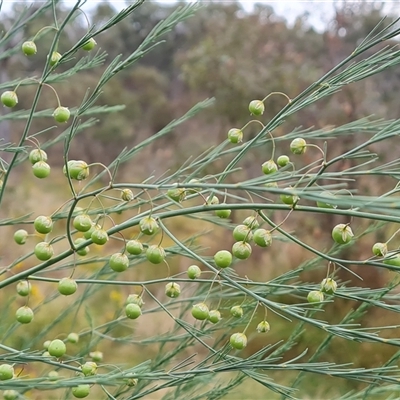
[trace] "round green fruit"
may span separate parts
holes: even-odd
[[[191,312],[193,317],[198,320],[204,320],[208,319],[209,315],[209,310],[208,306],[204,303],[198,303],[194,305],[193,304],[192,310]]]
[[[278,167],[276,163],[272,160],[268,160],[262,164],[262,172],[266,175],[268,175],[274,173],[278,171]]]
[[[244,312],[242,307],[238,305],[231,307],[230,312],[231,315],[236,318],[241,318],[243,316]]]
[[[163,262],[166,256],[165,250],[160,246],[158,245],[152,245],[147,248],[146,253],[146,257],[148,261],[154,264],[159,264]]]
[[[76,281],[71,278],[65,277],[59,281],[58,285],[58,289],[59,293],[66,296],[71,295],[75,293],[78,287]]]
[[[88,246],[86,246],[78,250],[76,250],[76,253],[81,256],[86,256],[89,252],[90,250]],[[86,242],[86,239],[82,238],[77,238],[74,242],[74,246],[77,247],[78,247],[85,242]]]
[[[229,251],[225,250],[219,250],[214,256],[214,261],[217,267],[221,268],[225,268],[229,267],[232,263],[232,255]]]
[[[262,321],[258,324],[256,329],[258,333],[266,333],[270,331],[270,325],[266,320]]]
[[[258,246],[263,247],[267,247],[271,245],[272,241],[272,237],[271,232],[267,230],[262,228],[258,228],[260,229],[255,230],[253,234],[253,240]]]
[[[26,280],[21,280],[23,281],[18,282],[16,289],[18,295],[25,297],[29,295],[30,294],[32,289],[31,286],[30,282]]]
[[[86,51],[91,51],[97,44],[97,43],[94,38],[90,38],[88,41],[83,44],[82,49]]]
[[[66,352],[66,347],[65,343],[61,340],[60,339],[56,339],[51,341],[48,347],[48,351],[50,355],[58,358],[63,356]]]
[[[90,230],[93,224],[92,220],[89,215],[85,214],[78,214],[73,220],[73,224],[74,228],[81,232],[86,232]]]
[[[18,392],[14,390],[5,390],[3,393],[3,399],[6,400],[17,400],[19,396]]]
[[[56,371],[50,371],[48,374],[49,379],[50,381],[54,381],[58,380],[59,376],[58,372]]]
[[[306,141],[302,138],[297,138],[293,140],[290,145],[290,149],[293,154],[300,155],[304,154],[306,152],[307,146],[306,148],[307,144]]]
[[[35,219],[34,223],[34,227],[37,232],[43,234],[47,234],[51,232],[53,228],[53,222],[50,216],[39,216]]]
[[[14,376],[14,369],[12,365],[6,364],[1,364],[0,367],[0,380],[9,380],[13,378]]]
[[[29,154],[29,160],[31,163],[33,165],[40,161],[42,161],[46,162],[48,158],[46,152],[40,149],[33,149]]]
[[[109,239],[107,232],[103,229],[99,228],[101,229],[94,229],[91,235],[91,239],[93,243],[100,245],[103,245],[107,243]]]
[[[21,306],[16,312],[15,316],[17,321],[22,324],[26,324],[30,323],[33,319],[34,318],[34,314],[31,308],[27,306]]]
[[[258,222],[256,217],[254,216],[248,216],[250,217],[246,217],[242,224],[247,226],[252,230],[257,229],[259,226],[259,222]]]
[[[146,235],[153,235],[158,232],[159,228],[159,226],[155,218],[151,217],[152,216],[148,216],[143,218],[142,218],[139,223],[139,228],[142,233]]]
[[[128,189],[123,189],[121,192],[121,199],[124,201],[128,202],[133,200],[134,198],[134,196],[132,190]]]
[[[178,298],[181,292],[180,285],[174,282],[169,282],[168,284],[167,282],[165,289],[165,293],[168,297],[173,298]]]
[[[135,304],[141,307],[145,304],[143,300],[141,295],[135,294],[130,294],[127,299],[126,302],[126,304]]]
[[[384,260],[383,263],[387,265],[398,267],[400,267],[400,254],[395,252],[391,252],[386,255]]]
[[[87,361],[89,362],[86,362],[82,365],[81,366],[82,373],[86,376],[91,376],[95,375],[97,371],[97,367],[98,367],[96,363],[92,361]]]
[[[80,160],[69,160],[67,164],[68,168],[68,174],[71,179],[74,179],[79,181],[82,180],[86,179],[89,175],[89,168],[88,164],[84,161]],[[64,164],[63,171],[64,175],[67,176],[67,169],[65,165]]]
[[[167,194],[168,197],[174,201],[180,203],[178,202],[182,202],[185,198],[185,192],[186,192],[184,188],[170,188],[172,189],[168,189]]]
[[[293,205],[297,203],[299,199],[300,198],[296,195],[295,195],[283,193],[281,195],[280,193],[280,198],[283,203],[289,205]],[[293,188],[289,187],[282,190],[288,191],[293,190],[291,189]]]
[[[320,291],[314,290],[316,291],[310,291],[307,296],[307,301],[310,303],[318,303],[324,301],[324,294]]]
[[[127,256],[125,254],[121,253],[115,253],[113,254],[112,254],[109,261],[109,265],[112,270],[116,272],[122,272],[126,270],[129,266],[129,260]]]
[[[322,280],[321,285],[321,292],[331,295],[334,294],[337,289],[337,285],[336,281],[331,278],[326,278]]]
[[[349,243],[352,239],[354,235],[352,231],[352,230],[348,224],[338,224],[333,228],[332,233],[332,237],[335,242],[339,244],[345,244]]]
[[[94,230],[101,229],[101,226],[97,224],[93,223],[90,229],[87,231],[83,233],[83,237],[87,240],[91,239],[91,236]]]
[[[53,248],[50,243],[45,242],[41,242],[36,245],[34,249],[34,253],[37,258],[42,261],[46,261],[50,259],[54,254],[54,252]]]
[[[236,144],[242,142],[243,138],[243,131],[239,129],[235,128],[233,128],[228,131],[228,139],[232,144]]]
[[[74,332],[72,332],[68,334],[67,338],[68,342],[73,343],[71,344],[75,344],[79,342],[79,334]]]
[[[55,51],[56,52],[53,52],[50,58],[49,64],[52,66],[56,65],[58,63],[62,56],[60,53]]]
[[[253,237],[252,229],[248,226],[243,224],[240,224],[235,227],[233,231],[233,238],[237,241],[250,241]]]
[[[206,199],[206,205],[218,205],[220,202],[217,196],[208,196]]]
[[[97,362],[101,362],[103,359],[103,353],[100,351],[93,351],[95,352],[90,352],[89,355],[92,359],[92,361]]]
[[[235,333],[230,336],[230,344],[234,349],[241,350],[247,346],[247,338],[245,334],[243,333]]]
[[[252,252],[252,249],[250,244],[242,241],[243,242],[237,242],[233,244],[232,249],[232,255],[239,259],[245,259],[249,258]]]
[[[134,255],[138,255],[142,254],[144,249],[142,244],[140,241],[136,240],[131,240],[126,243],[126,250],[129,254]]]
[[[3,92],[0,98],[0,99],[4,106],[11,108],[15,107],[18,103],[18,98],[16,92],[12,91],[6,91],[4,92]]]
[[[224,209],[220,210],[215,210],[215,215],[222,219],[226,219],[230,217],[231,213],[231,210],[229,209]]]
[[[126,316],[130,319],[136,319],[142,315],[141,308],[138,304],[130,303],[128,303],[125,307],[125,312]]]
[[[90,392],[90,385],[88,384],[82,384],[72,388],[72,393],[74,397],[79,398],[84,398],[88,396]]]
[[[22,45],[22,49],[23,53],[27,56],[35,55],[37,53],[37,49],[36,44],[32,41],[25,41]]]
[[[221,313],[217,310],[210,310],[209,313],[208,319],[211,323],[215,324],[219,322],[221,319]]]
[[[326,198],[326,202],[325,200],[318,200],[316,203],[319,208],[335,209],[336,207],[336,206],[329,203],[329,200],[335,199],[335,195],[332,193],[328,191],[325,191],[321,193],[320,196]]]
[[[264,103],[262,101],[258,100],[254,100],[250,102],[249,106],[249,110],[251,114],[255,116],[259,116],[263,114],[265,109]]]
[[[21,245],[25,244],[28,236],[28,232],[26,230],[22,229],[18,230],[14,233],[14,240],[17,244]]]
[[[39,161],[32,165],[32,167],[33,173],[35,177],[42,179],[48,177],[51,171],[50,165],[43,161]]]
[[[278,166],[280,167],[284,167],[290,163],[290,158],[286,155],[282,155],[278,157],[277,162]]]
[[[372,250],[373,254],[377,256],[386,256],[386,255],[388,251],[387,245],[386,243],[382,243],[378,242],[373,245]]]
[[[57,123],[65,123],[69,120],[70,116],[70,112],[68,108],[66,107],[58,106],[53,113],[53,117]]]
[[[188,267],[187,274],[190,279],[196,279],[200,277],[201,275],[201,269],[196,265],[192,265]]]

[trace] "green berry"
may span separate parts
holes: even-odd
[[[272,237],[271,232],[267,230],[262,228],[258,228],[260,229],[255,230],[253,234],[253,239],[254,243],[261,247],[267,247],[271,245],[272,241]]]
[[[283,193],[280,196],[281,201],[285,204],[289,205],[293,205],[297,203],[299,201],[299,197],[296,195],[295,195]],[[291,189],[293,188],[289,187],[282,190],[288,191],[293,190]]]
[[[129,266],[129,260],[127,256],[125,254],[121,253],[115,253],[113,254],[112,254],[109,260],[109,265],[112,270],[116,272],[122,272],[126,270]]]
[[[68,342],[75,344],[79,342],[79,334],[75,333],[76,332],[72,332],[68,334],[67,338]]]
[[[32,168],[34,176],[41,179],[48,177],[51,171],[50,165],[43,161],[39,161],[33,165]]]
[[[391,252],[386,255],[384,260],[383,262],[384,264],[393,266],[400,267],[400,254],[399,254],[395,252]]]
[[[126,243],[126,250],[129,254],[134,255],[138,255],[142,254],[143,250],[143,246],[141,242],[137,240],[131,240]]]
[[[209,315],[209,311],[208,306],[204,303],[198,303],[192,306],[192,310],[191,312],[193,317],[198,320],[204,320],[208,319]]]
[[[53,222],[50,216],[39,216],[35,219],[34,223],[34,227],[37,232],[43,234],[47,234],[51,232],[53,228]]]
[[[65,277],[59,281],[58,285],[58,289],[59,293],[66,296],[71,295],[75,293],[78,287],[76,281],[71,278]]]
[[[335,209],[336,207],[336,206],[329,203],[327,201],[329,201],[329,199],[334,199],[335,197],[336,196],[332,193],[328,191],[323,191],[325,192],[320,193],[320,196],[325,198],[328,200],[326,201],[318,200],[317,203],[316,201],[318,207],[321,208]]]
[[[94,38],[90,38],[88,41],[83,44],[82,49],[86,51],[91,51],[97,44]]]
[[[18,399],[19,395],[17,391],[13,390],[5,390],[3,393],[3,399],[6,400],[14,400]]]
[[[72,393],[74,397],[79,398],[84,398],[88,396],[90,392],[90,385],[88,384],[82,384],[72,388]]]
[[[97,368],[98,367],[96,363],[92,361],[87,361],[89,362],[86,362],[82,365],[81,366],[82,373],[86,376],[92,376],[96,374]]]
[[[19,282],[18,283],[16,289],[18,295],[25,297],[29,295],[30,294],[32,289],[31,286],[30,282],[26,280],[24,280]]]
[[[141,307],[137,304],[132,303],[128,303],[125,307],[125,312],[126,316],[130,319],[137,319],[142,314],[141,309]]]
[[[326,278],[322,280],[321,285],[321,292],[331,295],[337,290],[337,285],[336,281],[331,278]]]
[[[268,182],[264,184],[265,187],[270,188],[278,188],[278,186],[277,182]]]
[[[158,232],[159,228],[159,226],[155,218],[151,217],[152,216],[148,216],[143,218],[142,218],[139,223],[139,227],[141,232],[146,235],[153,235]]]
[[[252,249],[250,244],[242,241],[243,242],[237,242],[233,244],[232,249],[232,253],[236,258],[241,259],[245,259],[249,258],[252,252]]]
[[[66,107],[58,106],[53,113],[53,117],[57,123],[65,123],[69,120],[70,116],[70,112],[68,108]]]
[[[127,299],[126,302],[126,304],[135,304],[141,307],[145,304],[143,300],[141,295],[135,294],[130,294]]]
[[[167,194],[168,197],[173,200],[179,203],[180,202],[182,202],[185,198],[185,192],[186,192],[184,188],[170,188],[172,189],[168,189]]]
[[[147,260],[154,264],[159,264],[163,262],[166,256],[165,250],[160,246],[158,245],[152,245],[147,248],[146,252],[146,256]]]
[[[278,157],[277,162],[278,166],[280,167],[284,167],[290,163],[290,158],[286,155],[282,155]]]
[[[196,265],[192,265],[188,267],[187,274],[190,279],[196,279],[200,277],[201,275],[201,269]]]
[[[214,256],[214,261],[217,267],[222,268],[226,268],[230,266],[232,262],[232,255],[229,251],[225,250],[219,250]]]
[[[210,310],[209,313],[208,320],[212,323],[214,324],[219,322],[221,319],[221,313],[217,310]]]
[[[268,160],[262,164],[262,172],[266,175],[268,175],[274,173],[278,171],[278,167],[276,163],[272,160]]]
[[[48,351],[50,355],[58,358],[63,356],[66,352],[66,347],[65,343],[61,340],[60,339],[56,339],[51,341],[48,347]]]
[[[86,246],[78,250],[76,250],[76,253],[81,256],[85,256],[88,254],[90,250],[88,246]],[[82,243],[86,242],[86,239],[82,238],[77,238],[74,242],[74,246],[77,247],[79,247]]]
[[[251,229],[251,230],[255,230],[256,229],[259,227],[259,222],[258,222],[256,217],[254,216],[250,216],[244,219],[246,220],[243,221],[243,225],[245,225]]]
[[[36,44],[32,41],[25,41],[22,45],[22,49],[23,53],[27,56],[35,55],[37,53],[37,49]]]
[[[220,218],[225,219],[229,218],[231,214],[231,210],[229,209],[223,209],[221,210],[215,210],[215,214]]]
[[[54,251],[50,243],[45,242],[41,242],[36,245],[34,249],[34,253],[37,258],[42,261],[46,261],[50,259],[54,254]]]
[[[0,367],[0,380],[9,380],[13,378],[14,376],[14,369],[12,365],[6,364],[1,364]]]
[[[31,308],[27,306],[21,306],[16,312],[15,316],[17,321],[22,324],[26,324],[30,323],[33,319],[34,318],[34,314]]]
[[[89,175],[89,168],[88,164],[84,161],[80,160],[69,160],[67,164],[68,166],[68,173],[70,178],[73,179],[78,180],[78,181],[86,179]],[[67,176],[66,166],[64,164],[63,171],[64,175]]]
[[[349,243],[352,239],[354,235],[349,225],[345,224],[338,224],[333,228],[332,233],[332,237],[335,242],[339,244],[345,244]]]
[[[49,346],[51,342],[50,340],[46,340],[43,344],[43,348],[47,351]]]
[[[42,161],[46,162],[48,158],[46,152],[40,149],[33,149],[29,154],[29,161],[30,161],[32,165],[40,161]]]
[[[91,239],[91,236],[94,230],[102,229],[101,228],[101,226],[93,223],[90,229],[87,231],[83,233],[84,238],[88,240]]]
[[[270,325],[266,320],[262,321],[258,324],[256,329],[258,333],[266,333],[270,331]]]
[[[6,91],[4,92],[3,92],[0,98],[0,99],[4,106],[11,108],[16,106],[18,103],[18,98],[16,92],[12,91]]]
[[[28,232],[26,230],[22,229],[18,230],[14,233],[14,240],[17,244],[21,245],[25,244],[28,236]]]
[[[194,194],[195,194],[201,191],[201,188],[196,187],[188,189],[189,193]],[[192,185],[193,185],[201,183],[200,180],[193,178],[195,179],[191,179],[188,183]]]
[[[233,128],[228,131],[228,139],[232,144],[236,144],[242,142],[243,138],[243,131],[239,129],[235,128]]]
[[[94,243],[99,245],[103,245],[107,243],[109,239],[107,232],[103,229],[102,228],[98,229],[94,229],[91,235],[91,239],[93,242]]]
[[[92,361],[99,362],[101,362],[103,359],[103,353],[100,351],[93,351],[95,352],[90,352],[89,355],[92,359]]]
[[[92,220],[89,215],[85,214],[78,214],[73,220],[73,224],[74,228],[81,232],[87,232],[91,228],[93,224]]]
[[[49,64],[52,66],[56,65],[58,63],[62,56],[60,53],[55,51],[55,52],[52,53]]]
[[[373,245],[372,250],[373,254],[377,256],[384,256],[386,255],[388,251],[387,245],[386,243],[382,243],[378,242]]]
[[[230,344],[234,349],[241,350],[247,346],[247,338],[245,334],[243,333],[235,333],[230,336]]]
[[[217,196],[208,196],[206,199],[206,205],[218,205],[220,202]]]
[[[306,152],[307,146],[306,148],[307,144],[306,141],[302,138],[297,138],[293,140],[290,145],[290,149],[293,154],[300,155],[304,154]]]
[[[249,106],[249,110],[251,114],[255,116],[259,116],[263,114],[265,109],[264,103],[262,101],[258,100],[254,100],[250,102]]]
[[[236,226],[233,231],[233,238],[237,241],[249,241],[253,238],[253,234],[250,227],[246,225],[242,224]]]
[[[314,290],[316,291],[310,291],[307,296],[307,301],[310,303],[318,303],[324,301],[324,294],[320,291]]]
[[[134,198],[134,196],[132,190],[128,189],[123,189],[121,192],[121,199],[124,201],[128,202],[133,200]]]
[[[181,292],[180,285],[174,282],[169,282],[168,284],[167,282],[165,289],[165,293],[168,297],[173,298],[178,298]]]
[[[59,376],[59,375],[57,371],[50,371],[48,374],[48,376],[50,380],[50,381],[54,381],[58,380]]]
[[[240,318],[242,317],[244,312],[242,307],[238,305],[235,305],[237,306],[233,306],[230,310],[230,314],[234,317],[236,318]]]

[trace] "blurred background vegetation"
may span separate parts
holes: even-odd
[[[197,102],[206,98],[215,97],[214,105],[138,155],[132,162],[121,168],[119,177],[126,181],[138,182],[179,166],[195,151],[195,155],[224,140],[229,129],[243,127],[249,118],[247,105],[251,100],[264,98],[269,92],[280,91],[292,98],[334,66],[353,50],[384,15],[379,2],[344,3],[336,8],[332,20],[328,21],[323,31],[317,30],[301,14],[291,26],[269,6],[256,4],[252,11],[245,11],[239,2],[219,2],[210,2],[197,14],[180,25],[165,38],[166,42],[128,70],[121,73],[107,86],[99,101],[99,105],[126,105],[118,114],[100,115],[98,123],[77,137],[71,148],[70,158],[109,164],[126,145],[131,147],[157,132],[173,119],[178,118]],[[372,114],[387,119],[398,117],[398,94],[400,87],[400,71],[397,67],[348,86],[329,98],[318,102],[294,115],[273,133],[277,139],[297,127],[329,129]],[[96,38],[99,47],[109,53],[108,62],[119,54],[126,54],[136,48],[157,23],[171,13],[178,3],[171,5],[151,1],[146,3],[131,17]],[[45,199],[36,187],[27,165],[20,165],[11,177],[13,196],[21,196],[29,200],[20,203],[10,200],[3,205],[12,216],[21,215],[28,203],[39,213],[56,208],[68,194],[68,188],[54,180],[47,186]],[[247,275],[267,280],[298,266],[311,257],[304,249],[289,247],[289,243],[281,243],[266,252],[254,248],[254,255],[247,264]],[[357,345],[335,338],[331,345],[332,351],[324,354],[325,360],[339,362],[352,354],[356,366],[368,367],[381,364],[394,350],[388,346]],[[20,54],[0,60],[0,83],[23,77],[39,76],[52,36],[48,32],[36,41],[40,50],[36,57],[28,60]],[[304,242],[317,242],[320,249],[331,245],[330,227],[345,220],[331,215],[305,217],[292,215],[289,224],[302,227]],[[107,65],[81,73],[65,84],[55,85],[62,105],[72,108],[81,102],[87,88],[94,86]],[[308,380],[304,398],[332,398],[361,384],[343,388],[333,387],[325,377],[323,384]],[[260,165],[271,156],[262,148],[254,150],[254,158],[245,160],[234,180],[260,175]],[[86,33],[86,22],[82,16],[68,26],[57,50],[62,53]],[[364,280],[356,284],[368,287],[382,287],[390,278],[390,273],[371,268],[364,270],[353,268]],[[349,258],[362,260],[371,256],[371,247],[383,231],[377,231],[375,238],[371,236],[344,250]],[[24,126],[24,120],[4,121],[0,125],[0,138],[16,143]],[[291,325],[271,315],[272,328],[267,340],[273,343],[289,337]],[[315,349],[324,337],[322,332],[308,328],[306,334],[300,336],[298,347],[291,357],[305,348]],[[114,14],[112,2],[102,1],[92,8],[89,17],[93,23],[100,24]],[[364,193],[380,193],[394,183],[366,178],[357,182],[357,189]],[[230,233],[216,228],[201,244],[215,250],[222,243],[233,243]],[[337,139],[329,149],[332,157],[363,138],[355,134]],[[339,299],[325,309],[338,321],[355,305]],[[266,103],[265,120],[273,117],[287,102],[283,96],[271,96]],[[303,281],[318,282],[326,275],[325,266],[311,264],[302,277]],[[2,12],[0,28],[7,31],[24,2],[16,2],[10,10]],[[19,88],[19,110],[30,109],[35,86]],[[63,148],[60,142],[49,151],[49,161],[54,169],[63,165]],[[43,17],[35,20],[17,40],[34,36],[48,21]],[[374,149],[389,160],[397,149],[387,140]],[[57,105],[53,92],[49,90],[40,100],[40,108],[53,108]],[[381,309],[378,315],[368,313],[375,326],[391,324]],[[3,244],[1,248],[3,259],[9,262],[15,258],[16,246],[10,247]],[[31,132],[40,131],[48,127],[48,119],[35,119]],[[184,270],[190,261],[178,259],[171,263],[172,270]],[[249,354],[266,344],[263,336],[264,344],[253,340],[246,350]],[[288,153],[287,143],[277,141],[277,155]],[[245,132],[246,140],[259,131],[258,126],[249,126]],[[256,398],[252,390],[244,388],[239,398]],[[178,219],[179,228],[190,235],[192,228]],[[311,163],[313,154],[309,151],[300,162]],[[233,221],[240,222],[246,214],[234,212]],[[355,278],[341,272],[340,280],[347,281]],[[70,68],[67,62],[59,66],[57,72]],[[48,139],[55,133],[50,130],[40,137]],[[393,329],[388,335],[398,336],[398,329]],[[111,291],[110,296],[118,301],[118,295]],[[39,303],[45,294],[37,293]],[[278,372],[271,375],[279,381]],[[113,312],[105,307],[104,314]],[[260,386],[260,398],[264,396]],[[146,325],[147,329],[157,328]]]

